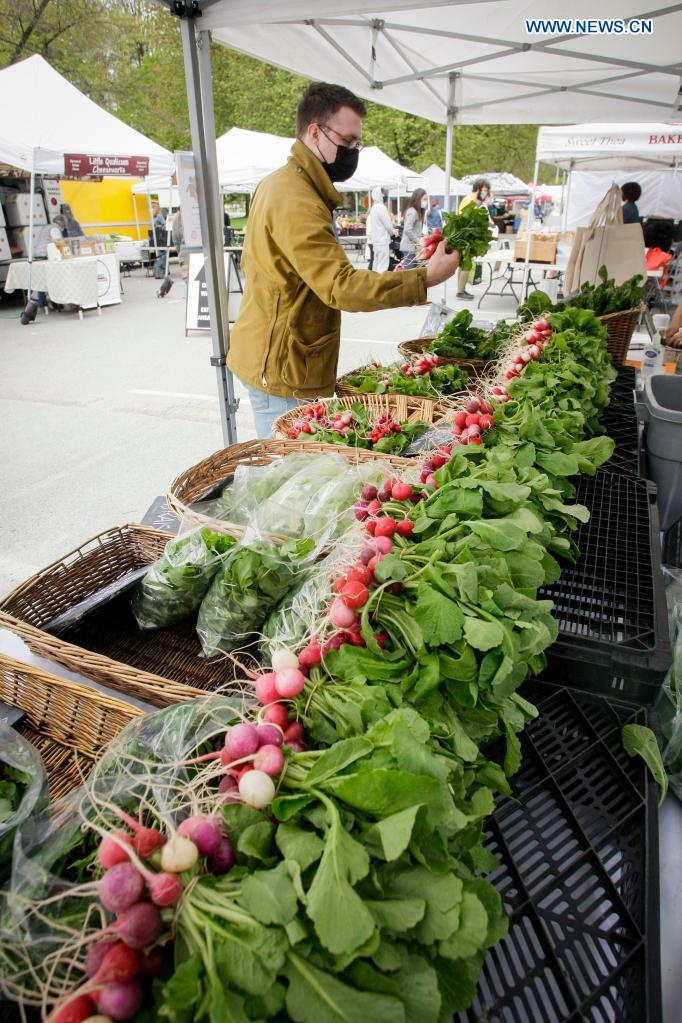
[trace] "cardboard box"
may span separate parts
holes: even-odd
[[[8,192],[4,202],[7,225],[11,227],[24,227],[29,225],[30,219],[31,198],[29,193]],[[44,225],[48,222],[42,194],[33,194],[33,225]]]
[[[11,258],[11,252],[6,229],[3,226],[0,230],[0,261],[9,261]]]
[[[9,234],[10,244],[12,248],[18,250],[21,256],[27,258],[29,253],[29,227],[17,227],[9,230]],[[33,255],[36,256],[36,247],[42,230],[42,226],[33,226]]]
[[[530,256],[530,261],[535,262],[554,263],[556,259],[557,245],[558,240],[556,235],[537,235],[531,235]],[[527,236],[523,235],[519,235],[515,241],[514,254],[515,261],[525,261],[527,242]]]

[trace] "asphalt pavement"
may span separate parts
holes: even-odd
[[[114,525],[139,521],[155,498],[164,493],[178,473],[223,446],[219,422],[215,371],[210,365],[210,338],[205,334],[184,335],[185,287],[175,266],[173,288],[164,299],[157,298],[158,282],[138,271],[123,279],[123,303],[78,317],[75,312],[40,313],[33,324],[23,327],[19,321],[20,302],[0,301],[0,575],[0,595],[94,535]],[[397,357],[396,343],[419,336],[428,309],[419,307],[362,314],[343,314],[340,373],[346,372],[375,357],[386,363]],[[254,437],[248,400],[237,384],[240,403],[237,419],[239,441]],[[480,316],[493,319],[514,314],[513,301],[489,297]],[[439,302],[443,297],[442,285],[430,296]]]

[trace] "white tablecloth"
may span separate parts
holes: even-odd
[[[85,309],[120,302],[120,286],[118,264],[115,254],[108,254],[67,260],[40,260],[33,262],[30,275],[31,291],[45,291],[50,299],[57,304],[73,304]],[[10,264],[5,288],[7,292],[29,289],[29,265],[27,260]]]

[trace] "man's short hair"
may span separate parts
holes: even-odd
[[[349,90],[342,86],[326,83],[313,83],[304,90],[296,111],[296,130],[298,138],[303,136],[309,124],[313,123],[324,124],[339,110],[343,107],[348,107],[361,117],[365,117],[367,113],[366,104]]]
[[[642,192],[641,186],[636,182],[629,182],[622,185],[621,191],[623,200],[629,202],[636,203],[641,196]]]

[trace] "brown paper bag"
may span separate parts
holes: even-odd
[[[588,227],[577,230],[566,274],[565,294],[570,294],[578,289],[583,282],[597,283],[600,266],[606,266],[608,276],[620,284],[638,273],[646,279],[645,248],[641,224],[623,224],[620,186],[614,183],[599,204]]]

